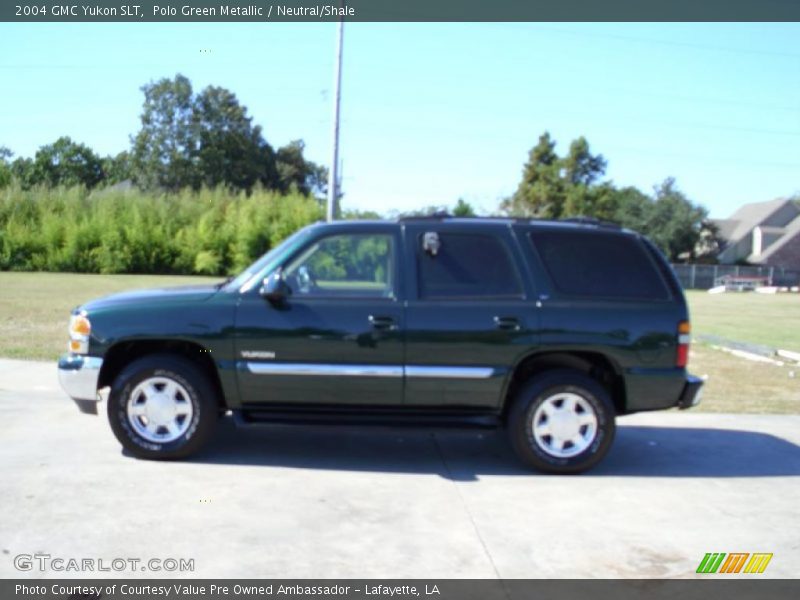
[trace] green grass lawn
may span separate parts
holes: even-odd
[[[221,281],[218,278],[163,276],[63,274],[59,273],[18,273],[0,272],[0,357],[53,360],[66,349],[68,317],[72,308],[90,299],[128,289],[192,284]],[[699,410],[718,412],[800,413],[800,368],[756,363],[713,349],[703,343],[694,343],[690,360],[690,371],[708,377],[703,402]],[[761,295],[752,293],[711,295],[704,292],[688,292],[694,335],[711,334],[732,340],[800,351],[800,295]]]
[[[687,296],[695,341],[690,355],[689,368],[695,374],[707,377],[703,401],[698,410],[713,412],[800,413],[800,367],[788,365],[780,366],[772,364],[750,361],[713,348],[696,339],[703,335],[713,335],[729,340],[791,350],[800,351],[800,294],[780,294],[770,295],[751,293],[710,294],[700,291],[689,291]]]
[[[67,273],[30,273],[0,272],[0,357],[53,360],[66,350],[68,335],[67,330],[70,312],[76,306],[91,299],[129,289],[151,287],[161,287],[222,281],[222,278],[213,278],[174,276],[71,274]]]
[[[714,294],[698,291],[691,291],[686,293],[690,306],[690,315],[694,333],[715,335],[731,340],[756,344],[800,352],[800,294],[785,293],[772,295],[752,293],[736,293]]]
[[[695,344],[690,352],[689,369],[692,373],[706,378],[701,405],[691,410],[706,412],[796,414],[800,413],[800,367],[783,366],[747,360],[710,347],[702,343]]]

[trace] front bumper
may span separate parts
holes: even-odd
[[[687,375],[685,384],[682,392],[677,404],[677,407],[681,409],[687,409],[699,405],[701,400],[702,392],[702,388],[704,380],[698,377],[691,375]]]
[[[74,400],[81,412],[92,414],[97,414],[97,404],[99,400],[98,391],[98,382],[103,360],[97,357],[66,354],[59,359],[58,365],[59,381],[65,392]]]

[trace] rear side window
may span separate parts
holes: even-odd
[[[418,237],[418,278],[420,299],[474,298],[517,298],[522,297],[523,293],[521,282],[511,255],[501,239],[490,235],[436,232],[429,232]],[[435,235],[438,242],[435,253],[426,251],[423,247],[423,239],[425,235]]]
[[[625,235],[591,232],[540,231],[529,234],[557,290],[565,295],[626,299],[645,299],[662,300],[670,298],[667,289],[652,260],[647,255],[645,249],[635,238]]]

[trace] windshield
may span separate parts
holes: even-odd
[[[248,267],[240,274],[225,285],[225,289],[229,291],[236,290],[247,291],[260,281],[284,259],[306,240],[314,226],[312,225],[303,228],[291,235],[269,251]]]

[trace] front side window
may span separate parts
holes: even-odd
[[[493,235],[438,232],[427,232],[420,236],[417,245],[419,294],[421,299],[520,298],[523,294],[522,285],[511,255],[501,239]]]
[[[314,243],[288,264],[284,270],[284,278],[296,297],[394,297],[394,241],[392,235],[378,234],[342,234],[324,238]]]

